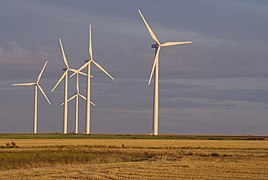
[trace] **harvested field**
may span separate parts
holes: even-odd
[[[174,148],[178,147],[183,148],[202,148],[206,147],[211,148],[227,148],[252,149],[259,148],[263,149],[264,148],[268,149],[268,141],[256,140],[258,141],[248,140],[177,140],[155,139],[0,139],[0,146],[4,146],[8,142],[15,142],[20,147],[29,147],[52,146],[56,146],[54,145],[60,146],[71,145],[75,146],[80,145],[86,145],[94,147],[95,146],[113,146],[120,147],[123,145],[130,147],[153,148]]]
[[[230,140],[187,140],[143,139],[0,139],[0,147],[0,179],[268,179],[268,141]],[[15,142],[18,148],[5,148],[7,142]]]

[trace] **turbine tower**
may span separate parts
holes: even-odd
[[[53,88],[52,91],[53,92],[61,81],[65,78],[64,96],[64,108],[63,125],[63,133],[66,134],[67,134],[68,126],[67,128],[68,120],[68,105],[67,101],[68,97],[68,71],[73,71],[71,72],[79,73],[85,75],[86,75],[85,73],[81,72],[76,72],[78,71],[69,67],[67,59],[65,53],[62,43],[61,39],[59,39],[59,41],[63,58],[65,66],[66,66],[63,70],[64,72],[58,81]]]
[[[90,93],[91,89],[91,84],[90,80],[91,72],[91,63],[92,63],[102,71],[113,80],[115,79],[101,66],[94,60],[93,59],[92,44],[92,40],[91,23],[89,26],[89,60],[86,60],[84,65],[77,70],[78,72],[75,73],[71,75],[71,77],[75,74],[79,72],[83,69],[87,67],[87,94],[86,111],[86,129],[85,133],[88,134],[90,134],[90,121],[91,123],[90,116],[90,103],[91,97]]]
[[[79,97],[83,98],[82,99],[86,100],[86,97],[81,94],[80,95],[79,86],[79,75],[77,72],[76,77],[76,93],[66,101],[68,102],[74,99],[74,98],[76,99],[76,103],[75,118],[75,132],[77,135],[78,131],[79,125],[78,126],[79,118]],[[95,106],[97,106],[92,102],[90,103]],[[60,104],[62,105],[65,103]]]
[[[37,132],[37,121],[38,113],[37,115],[38,111],[38,89],[39,89],[49,104],[50,106],[51,104],[51,103],[45,93],[41,86],[40,87],[39,82],[46,66],[47,65],[47,61],[46,61],[40,73],[39,74],[36,82],[25,83],[13,84],[13,86],[34,86],[34,106],[33,123],[33,133],[36,134]]]
[[[160,48],[163,47],[178,45],[189,44],[193,43],[191,42],[193,41],[179,42],[170,42],[160,43],[159,41],[146,21],[140,10],[138,8],[138,11],[152,38],[155,42],[157,44],[153,44],[151,47],[155,49],[155,57],[151,72],[148,83],[148,87],[150,85],[153,74],[154,74],[154,96],[153,100],[154,104],[153,109],[153,135],[158,135],[158,113],[159,115],[158,108],[158,98],[159,94],[158,89],[159,69],[159,58]]]

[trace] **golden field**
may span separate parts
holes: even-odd
[[[197,147],[220,148],[243,148],[241,149],[250,148],[259,148],[263,149],[268,148],[268,141],[266,140],[261,141],[245,140],[187,140],[189,139],[182,140],[178,140],[156,139],[0,139],[0,146],[5,144],[6,142],[10,142],[14,141],[21,147],[38,147],[43,146],[66,145],[72,145],[76,146],[81,145],[97,146],[101,145],[106,146],[116,146],[121,147],[122,144],[128,146],[148,148],[153,147],[192,147],[199,148]]]
[[[0,139],[0,175],[0,179],[268,179],[268,141],[262,140],[195,140],[143,139]],[[7,142],[15,142],[18,148],[5,148]]]

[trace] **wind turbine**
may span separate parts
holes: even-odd
[[[156,44],[153,44],[151,47],[155,49],[155,57],[151,72],[148,83],[148,87],[150,85],[153,74],[154,74],[154,98],[153,119],[153,135],[158,135],[158,98],[159,94],[158,89],[159,69],[159,58],[160,48],[163,47],[178,45],[189,44],[193,43],[191,42],[193,41],[179,42],[170,42],[160,43],[159,41],[146,21],[140,10],[138,8],[138,11],[151,36],[153,40],[154,40]]]
[[[90,134],[90,102],[91,97],[90,92],[91,86],[90,82],[91,68],[91,63],[92,63],[102,71],[113,80],[115,79],[99,64],[94,60],[93,59],[92,44],[92,40],[91,23],[89,26],[89,60],[86,60],[84,65],[77,70],[78,72],[75,73],[71,75],[71,77],[75,74],[79,72],[83,69],[87,67],[87,94],[86,111],[86,134]]]
[[[79,86],[79,75],[77,72],[76,77],[76,93],[66,101],[68,102],[74,99],[75,97],[76,99],[76,103],[75,118],[76,116],[75,121],[75,131],[76,135],[78,133],[78,129],[79,125],[78,126],[79,112],[79,97],[80,97],[85,100],[86,100],[86,97],[81,94],[80,95]],[[95,106],[97,106],[92,102],[90,103]],[[62,105],[65,103],[60,104]]]
[[[76,72],[78,71],[69,67],[67,59],[65,53],[62,43],[61,39],[59,39],[59,41],[63,58],[65,66],[66,66],[63,70],[64,72],[58,81],[53,88],[52,91],[53,92],[61,81],[65,78],[64,96],[64,108],[63,125],[63,133],[66,134],[67,134],[67,126],[68,120],[67,122],[68,116],[68,106],[67,102],[68,96],[68,72],[71,71],[76,73],[80,73],[81,74],[86,75],[85,73],[81,72]]]
[[[11,85],[16,86],[34,86],[34,109],[33,126],[33,133],[36,134],[37,132],[37,121],[38,105],[38,89],[39,89],[49,104],[50,106],[51,104],[51,103],[45,93],[41,86],[40,87],[39,82],[46,66],[47,65],[47,61],[46,61],[40,73],[39,74],[36,82],[25,83],[13,84]]]

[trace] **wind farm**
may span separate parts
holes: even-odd
[[[67,0],[63,2],[33,1],[9,1],[1,4],[0,8],[2,28],[0,34],[0,161],[0,179],[165,179],[268,179],[268,141],[267,128],[268,60],[266,35],[268,27],[265,23],[268,16],[268,4],[264,2],[220,1],[143,1],[89,1],[82,2]],[[32,82],[33,74],[38,76]]]

